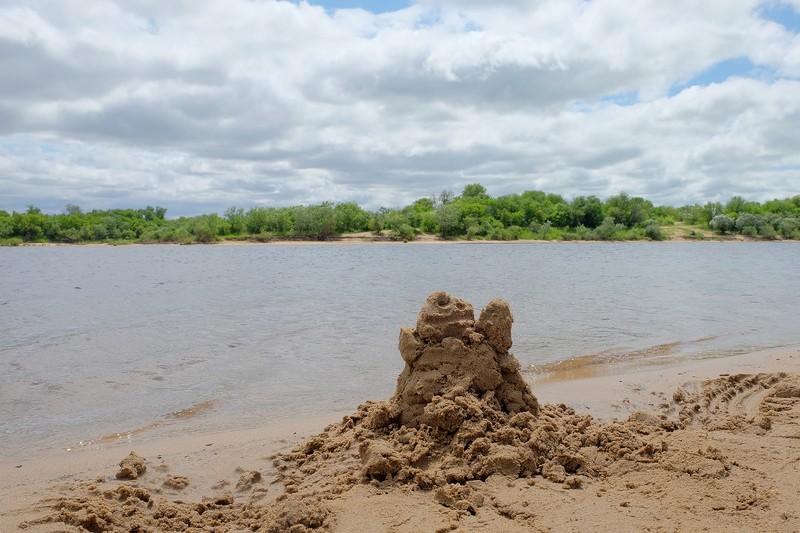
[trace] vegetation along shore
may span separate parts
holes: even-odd
[[[446,189],[434,197],[420,199],[403,208],[381,208],[376,211],[365,210],[354,202],[332,203],[286,207],[229,207],[222,216],[216,213],[168,219],[165,208],[148,206],[143,209],[116,209],[84,211],[77,205],[69,204],[61,214],[47,214],[31,204],[25,212],[0,211],[0,245],[13,246],[29,243],[168,243],[189,244],[236,240],[262,242],[281,240],[322,241],[367,233],[363,240],[413,241],[423,234],[449,240],[485,240],[498,241],[531,240],[563,241],[572,240],[598,240],[602,241],[731,238],[774,240],[800,239],[800,195],[761,203],[734,196],[727,203],[710,202],[681,206],[656,206],[647,199],[622,193],[602,200],[595,196],[578,196],[568,201],[560,195],[535,190],[493,198],[478,183],[467,185],[459,196]]]

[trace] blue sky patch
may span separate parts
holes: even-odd
[[[619,106],[630,106],[636,104],[638,101],[638,91],[626,91],[615,93],[601,97],[601,104],[615,104]]]
[[[758,13],[761,18],[780,24],[787,30],[794,33],[800,33],[800,13],[794,9],[792,5],[786,3],[772,0],[772,1],[766,2],[759,7]]]
[[[324,7],[328,12],[340,9],[345,9],[360,8],[377,14],[397,11],[408,7],[412,2],[408,0],[387,0],[383,1],[371,0],[310,0],[309,3],[313,5],[318,5]]]
[[[773,167],[772,170],[775,171],[779,172],[794,171],[800,170],[800,165],[780,165],[782,166]]]
[[[696,74],[686,82],[675,83],[669,90],[669,97],[674,96],[686,89],[693,86],[707,86],[712,84],[721,83],[734,76],[767,80],[776,78],[773,70],[755,65],[748,57],[736,57],[719,62]]]

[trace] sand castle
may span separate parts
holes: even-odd
[[[414,427],[424,424],[451,430],[452,426],[433,414],[434,409],[425,410],[437,397],[450,401],[465,394],[470,394],[488,401],[496,400],[496,408],[510,414],[525,412],[537,415],[539,404],[520,374],[520,364],[509,351],[512,345],[511,330],[513,318],[507,302],[500,299],[492,300],[481,313],[479,319],[475,322],[473,307],[470,303],[443,292],[435,292],[429,296],[419,315],[415,329],[401,328],[398,348],[406,365],[398,380],[397,390],[391,401],[400,411],[400,423]]]

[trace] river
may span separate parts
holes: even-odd
[[[474,303],[477,312],[494,297],[507,299],[514,314],[513,351],[533,381],[537,373],[570,361],[716,357],[762,348],[800,343],[797,312],[800,289],[800,244],[796,243],[712,243],[391,244],[220,246],[68,246],[0,248],[0,458],[96,444],[117,434],[139,438],[253,427],[301,416],[315,416],[350,410],[363,400],[388,398],[403,365],[396,346],[400,326],[413,326],[428,293],[441,289]]]

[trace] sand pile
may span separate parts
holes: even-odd
[[[383,483],[405,483],[426,489],[475,480],[484,480],[493,474],[528,477],[543,473],[552,479],[578,487],[581,481],[567,476],[593,474],[599,468],[580,451],[587,446],[634,454],[653,453],[636,434],[623,428],[616,428],[613,442],[603,440],[589,416],[577,414],[563,406],[540,406],[519,371],[519,363],[510,352],[512,317],[508,304],[499,298],[489,303],[476,321],[471,304],[441,291],[429,296],[418,317],[416,328],[401,328],[399,348],[406,365],[398,379],[396,392],[389,401],[362,405],[356,413],[312,440],[301,450],[282,458],[308,473],[333,453],[357,448],[361,466],[361,479]],[[465,501],[458,505],[472,509]]]
[[[785,375],[729,376],[680,388],[660,413],[637,412],[625,420],[603,424],[564,405],[540,405],[519,372],[519,364],[510,352],[513,317],[505,300],[492,300],[475,320],[471,304],[440,291],[429,296],[413,328],[401,328],[398,348],[405,363],[393,396],[386,402],[369,402],[291,451],[274,458],[272,472],[242,471],[238,482],[217,485],[215,494],[193,504],[168,495],[177,486],[152,469],[132,468],[141,477],[126,484],[101,479],[72,489],[72,493],[51,503],[56,512],[25,526],[59,521],[89,531],[306,531],[310,530],[433,531],[467,530],[514,531],[607,529],[623,523],[630,529],[668,530],[751,525],[789,531],[800,527],[792,496],[783,499],[768,475],[786,470],[796,475],[780,482],[795,495],[800,487],[800,379]],[[765,453],[764,438],[791,439]],[[748,448],[747,437],[761,439]],[[182,478],[184,487],[195,481]],[[657,525],[670,516],[667,526]]]

